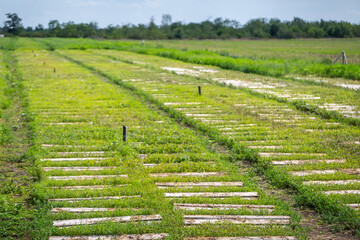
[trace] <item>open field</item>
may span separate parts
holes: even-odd
[[[161,56],[165,50],[145,46],[143,50],[137,44],[112,41],[49,39],[0,39],[4,45],[1,56],[7,55],[16,60],[16,70],[21,77],[27,101],[26,108],[32,116],[32,145],[30,149],[35,162],[29,174],[40,180],[32,185],[31,195],[41,215],[36,217],[36,228],[32,236],[37,239],[98,239],[116,239],[178,239],[202,237],[237,237],[241,239],[296,239],[314,239],[309,225],[304,225],[301,214],[288,202],[283,200],[277,192],[281,188],[293,191],[299,206],[310,207],[322,215],[325,222],[336,225],[339,230],[351,229],[355,234],[360,226],[360,113],[359,90],[342,87],[358,81],[345,78],[326,78],[326,82],[317,82],[296,74],[292,77],[247,73],[182,58]],[[6,104],[5,77],[0,78],[0,102]],[[217,51],[225,45],[209,43],[208,50]],[[307,52],[304,46],[291,57],[300,57]],[[123,126],[127,127],[127,142],[123,141]],[[188,49],[197,47],[197,43],[190,41]],[[268,187],[262,183],[265,178],[272,186]],[[256,50],[243,55],[256,56]],[[177,48],[177,42],[163,42],[172,45]],[[4,63],[0,69],[5,75],[6,71]],[[308,61],[319,61],[315,55]]]

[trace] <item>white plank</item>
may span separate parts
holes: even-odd
[[[207,161],[209,162],[188,162],[172,163],[162,163],[168,165],[178,165],[186,163],[193,164],[200,164],[213,165],[216,163],[212,161]],[[154,167],[161,165],[163,164],[161,164],[147,163],[143,163],[145,164],[141,164],[145,167],[151,168]]]
[[[184,238],[184,240],[298,240],[298,238],[297,237],[289,236],[253,236],[249,237],[200,237]]]
[[[113,169],[118,167],[43,167],[44,172],[56,170],[67,171],[95,171],[108,170]]]
[[[136,216],[131,216],[113,217],[93,218],[82,219],[78,219],[62,220],[53,221],[53,226],[56,227],[64,227],[80,225],[90,225],[98,223],[107,221],[124,223],[129,222],[150,221],[160,221],[162,216],[158,215],[138,215]]]
[[[129,176],[127,175],[81,175],[77,176],[49,176],[46,178],[53,180],[79,180],[96,179],[113,178],[126,178]]]
[[[346,159],[325,159],[323,160],[290,160],[272,161],[273,166],[274,165],[298,165],[307,164],[324,163],[345,163],[346,161]]]
[[[178,198],[197,197],[216,198],[225,198],[236,197],[240,197],[244,199],[248,199],[250,200],[258,198],[258,196],[257,192],[179,192],[175,193],[164,193],[165,197],[172,198]]]
[[[55,154],[63,156],[70,155],[76,155],[74,154],[81,155],[102,155],[106,153],[115,153],[113,152],[97,151],[88,151],[86,152],[52,152]]]
[[[187,225],[196,225],[206,223],[211,223],[226,222],[236,224],[252,224],[257,225],[278,224],[285,225],[290,224],[290,217],[288,216],[266,216],[246,215],[184,215],[184,223]]]
[[[290,173],[294,176],[305,176],[312,175],[329,174],[335,174],[336,172],[336,170],[310,170],[306,171],[291,171]]]
[[[271,211],[275,209],[275,205],[249,205],[229,204],[199,204],[179,203],[174,203],[174,208],[178,209],[189,210],[228,210],[237,209],[258,210],[262,210]]]
[[[94,158],[90,157],[87,157],[89,158],[50,158],[40,159],[40,161],[51,161],[55,162],[60,161],[76,161],[93,160],[106,160],[110,158],[92,157]]]
[[[280,149],[284,147],[282,146],[262,146],[258,145],[260,146],[248,146],[248,148],[253,149]]]
[[[149,233],[147,234],[129,234],[113,236],[62,236],[52,236],[48,239],[50,240],[154,240],[163,239],[167,237],[169,235],[166,233]]]
[[[184,188],[205,187],[242,187],[244,183],[240,182],[158,182],[154,184],[156,184],[158,188],[169,188],[173,187]]]
[[[346,204],[346,206],[350,206],[348,207],[355,209],[356,210],[360,210],[360,204]]]
[[[280,156],[284,156],[301,155],[318,156],[323,156],[327,154],[325,153],[283,153],[279,152],[281,153],[267,152],[259,152],[259,155],[262,157]]]
[[[347,194],[360,194],[360,190],[338,190],[336,191],[324,191],[323,193],[327,195],[336,194],[344,195]]]
[[[52,199],[48,199],[49,202],[61,201],[74,202],[81,201],[86,200],[84,201],[99,200],[116,200],[129,198],[133,198],[142,197],[138,195],[133,195],[135,196],[116,196],[98,197],[80,198],[66,198]]]
[[[99,185],[83,186],[65,186],[49,187],[52,189],[57,189],[72,190],[76,190],[93,189],[102,189],[108,187],[119,187],[128,186],[128,184],[123,184],[121,185]]]
[[[187,177],[185,176],[194,177],[198,177],[215,176],[219,176],[223,174],[219,172],[185,172],[183,173],[157,173],[149,174],[149,176],[154,177],[163,177],[176,176],[180,176]]]
[[[353,184],[360,183],[360,180],[337,180],[333,181],[304,181],[303,184],[306,185],[342,185]]]
[[[51,211],[51,213],[59,213],[64,212],[75,213],[79,213],[96,212],[105,212],[109,211],[110,212],[118,210],[129,210],[138,211],[141,209],[137,208],[119,208],[121,209],[113,208],[52,208]]]

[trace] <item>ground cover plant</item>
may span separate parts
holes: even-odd
[[[37,215],[22,206],[19,212],[13,203],[4,209],[26,218],[34,217],[32,234],[37,239],[60,239],[56,236],[107,236],[109,240],[116,235],[135,234],[127,237],[140,238],[147,234],[154,238],[181,239],[185,237],[258,236],[295,236],[306,239],[306,234],[300,223],[300,218],[287,204],[268,194],[257,183],[254,177],[254,169],[275,185],[296,190],[297,204],[311,206],[321,213],[327,222],[336,224],[337,230],[350,229],[356,232],[359,227],[359,148],[360,136],[356,121],[356,109],[327,109],[316,115],[321,106],[348,105],[357,105],[357,91],[335,86],[338,81],[348,85],[350,80],[340,79],[317,83],[312,79],[278,78],[254,75],[155,56],[131,53],[133,51],[143,53],[144,48],[128,43],[112,41],[48,39],[44,40],[19,39],[2,47],[13,64],[3,66],[4,73],[9,72],[22,82],[26,111],[23,116],[31,122],[31,151],[25,157],[36,160],[29,169],[29,176],[40,181],[33,189],[24,188],[32,197],[37,209]],[[123,125],[127,125],[127,143],[123,142]],[[6,81],[0,81],[2,92],[6,92]],[[158,49],[144,47],[153,54]],[[275,86],[284,89],[268,88],[263,86]],[[291,95],[281,98],[275,94]],[[316,106],[311,112],[307,106]],[[325,116],[334,110],[335,115]]]
[[[34,144],[36,164],[41,170],[40,174],[41,182],[34,188],[33,197],[39,201],[39,208],[46,212],[39,227],[35,230],[37,238],[44,239],[51,235],[53,240],[58,236],[84,236],[99,235],[110,236],[126,234],[156,234],[157,238],[181,239],[185,237],[238,236],[281,236],[292,236],[305,237],[299,225],[299,216],[290,209],[288,205],[263,192],[246,168],[237,168],[232,162],[237,158],[226,151],[218,152],[212,145],[209,140],[197,132],[180,124],[139,99],[129,91],[113,84],[107,79],[94,74],[88,70],[51,51],[43,50],[16,50],[18,65],[23,75],[24,83],[29,92],[29,107],[35,116],[35,135]],[[138,71],[137,67],[122,70],[125,75]],[[127,126],[127,143],[123,142],[123,125]]]
[[[229,145],[253,149],[260,158],[256,160],[267,166],[266,174],[278,184],[289,185],[301,192],[305,204],[312,204],[330,218],[335,216],[327,211],[331,208],[336,215],[338,210],[347,213],[343,216],[338,216],[338,220],[346,218],[354,228],[358,223],[357,213],[353,210],[342,207],[338,203],[348,204],[352,209],[358,207],[358,181],[359,129],[336,122],[323,120],[297,110],[286,104],[269,99],[259,98],[243,90],[228,88],[214,84],[208,80],[197,77],[181,76],[156,67],[146,67],[145,62],[149,63],[149,58],[144,62],[143,56],[134,54],[129,59],[129,54],[121,52],[106,52],[113,57],[106,60],[106,56],[95,56],[93,52],[75,51],[59,51],[63,54],[112,79],[134,87],[150,95],[165,109],[174,110],[183,114],[180,118],[187,119],[196,126],[201,123],[211,128],[206,130],[211,136],[217,129],[220,136],[217,140],[227,138]],[[304,181],[319,177],[328,181],[320,183],[328,187],[318,188],[314,182]],[[203,88],[203,94],[199,97],[197,89],[200,84]],[[306,195],[315,190],[316,194],[310,197]],[[136,67],[137,71],[124,70]],[[342,191],[331,192],[335,189]],[[343,180],[338,182],[334,181],[339,179]],[[152,64],[156,66],[156,61]]]
[[[12,52],[8,51],[9,45],[4,45],[5,51],[1,51],[0,56],[0,166],[1,164],[0,173],[0,239],[18,239],[29,238],[31,235],[30,231],[33,225],[32,219],[36,216],[34,208],[30,206],[31,200],[30,190],[34,180],[28,173],[32,171],[33,165],[31,154],[29,148],[31,141],[31,115],[27,109],[26,94],[23,87],[21,75],[17,72],[16,65]]]

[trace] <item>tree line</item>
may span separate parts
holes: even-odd
[[[100,28],[96,22],[84,23],[76,23],[72,21],[61,23],[57,20],[50,20],[46,27],[39,23],[36,27],[24,27],[21,22],[23,20],[15,13],[6,13],[7,19],[0,31],[7,36],[40,37],[84,38],[126,39],[225,39],[248,38],[257,38],[261,39],[272,38],[284,39],[301,38],[343,38],[360,37],[360,24],[353,24],[343,21],[307,21],[296,17],[290,21],[282,21],[276,18],[268,19],[262,18],[252,19],[242,26],[238,21],[224,18],[217,18],[213,20],[206,20],[199,23],[184,23],[179,21],[173,22],[170,14],[163,14],[160,26],[156,24],[153,16],[147,24],[139,24],[109,25],[104,28]]]

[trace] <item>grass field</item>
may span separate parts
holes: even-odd
[[[23,39],[2,39],[2,59],[12,59],[16,64],[0,66],[3,75],[0,80],[0,102],[5,110],[8,105],[6,74],[16,69],[17,79],[21,79],[24,107],[33,118],[25,120],[31,123],[28,129],[31,143],[27,154],[29,167],[27,175],[37,181],[33,183],[24,182],[26,192],[2,192],[7,199],[19,194],[31,196],[30,205],[36,207],[37,212],[21,204],[22,212],[13,215],[33,219],[31,237],[37,239],[82,239],[86,236],[98,236],[92,239],[112,239],[116,236],[128,239],[178,239],[202,237],[245,237],[256,236],[260,239],[306,239],[313,226],[303,224],[301,213],[277,193],[281,189],[292,190],[298,206],[310,207],[322,215],[324,221],[342,231],[349,229],[357,233],[360,226],[360,166],[359,91],[341,85],[356,85],[357,80],[342,78],[323,78],[321,82],[305,78],[301,75],[283,76],[249,73],[206,63],[197,64],[195,53],[173,50],[173,55],[167,55],[171,50],[162,48],[142,47],[133,42],[101,41],[82,39]],[[193,50],[202,48],[256,60],[264,58],[279,61],[274,53],[283,47],[281,59],[306,57],[306,61],[317,64],[343,46],[347,46],[348,55],[358,56],[354,40],[334,40],[334,50],[323,43],[331,40],[295,40],[288,46],[282,41],[265,41],[263,56],[257,47],[260,42],[242,41],[205,41],[202,47],[200,41],[158,42],[164,47]],[[7,123],[2,121],[2,141],[11,135],[6,133]],[[123,126],[127,126],[127,142],[123,142]],[[9,237],[16,237],[16,233],[10,234],[10,226],[4,225]],[[202,56],[213,56],[211,52],[201,52]],[[188,58],[178,58],[176,54],[187,54]],[[266,179],[270,187],[263,184],[261,179]],[[24,139],[17,134],[14,139]],[[323,49],[315,49],[318,43]],[[356,61],[353,67],[359,68]],[[20,226],[15,231],[22,231]]]

